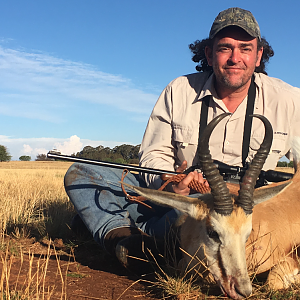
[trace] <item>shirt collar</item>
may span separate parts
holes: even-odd
[[[254,81],[259,91],[262,87],[262,85],[261,76],[260,78],[259,73],[254,73]]]
[[[207,80],[204,85],[199,95],[196,100],[202,100],[204,97],[212,95],[213,97],[217,97],[217,94],[214,87],[214,79],[215,77],[213,73],[212,73]]]

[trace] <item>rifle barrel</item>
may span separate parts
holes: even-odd
[[[59,154],[53,151],[49,151],[46,157],[51,158],[65,160],[74,162],[83,163],[121,169],[126,169],[130,171],[137,172],[141,172],[153,174],[158,175],[169,174],[173,175],[177,175],[178,173],[174,171],[169,171],[157,169],[143,167],[126,164],[116,163],[97,160],[76,157]],[[293,177],[293,174],[271,170],[266,171],[261,171],[261,175],[267,180],[273,182],[278,182],[287,180]],[[238,174],[242,176],[245,173],[246,169],[242,167],[230,166],[218,161],[214,161],[221,174]],[[187,169],[184,173],[186,174],[192,171],[196,168],[199,168],[199,166],[194,166]]]
[[[48,158],[52,158],[70,161],[72,162],[76,162],[103,166],[121,169],[126,169],[130,171],[149,173],[157,175],[168,174],[177,175],[178,173],[173,171],[169,171],[157,169],[148,168],[144,167],[129,165],[130,164],[125,164],[109,162],[90,159],[75,157],[59,154],[50,151],[46,154]]]

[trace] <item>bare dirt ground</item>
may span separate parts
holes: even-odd
[[[69,248],[59,239],[55,240],[49,248],[49,241],[41,242],[37,242],[33,239],[24,239],[17,241],[10,240],[10,250],[6,260],[10,271],[9,282],[10,290],[23,290],[29,285],[28,281],[32,281],[31,287],[35,286],[35,282],[40,278],[39,289],[52,292],[51,299],[66,299],[70,300],[89,299],[107,299],[111,300],[124,299],[139,299],[143,300],[152,299],[159,299],[149,292],[149,284],[137,280],[141,279],[130,273],[124,268],[117,261],[107,254],[103,252],[97,244],[91,241]],[[0,264],[2,271],[2,277],[6,270],[3,266],[5,254],[5,250],[1,252],[2,259]],[[42,272],[47,269],[45,280]],[[45,292],[45,298],[46,300],[50,292]],[[23,255],[20,254],[22,248]]]

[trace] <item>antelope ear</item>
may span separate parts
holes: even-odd
[[[127,184],[123,182],[124,185],[138,194],[155,203],[159,205],[178,209],[180,211],[187,214],[193,218],[197,219],[201,218],[202,215],[207,213],[207,205],[202,201],[198,198],[193,198],[172,193],[164,191],[155,190],[147,188],[138,187]],[[211,197],[209,193],[204,197]]]
[[[267,185],[254,190],[253,197],[254,206],[260,203],[268,200],[274,197],[281,192],[284,188],[288,186],[292,181],[289,180],[289,181],[272,184],[270,184],[270,186]]]

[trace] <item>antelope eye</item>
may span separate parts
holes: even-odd
[[[220,241],[219,238],[219,236],[217,232],[211,229],[207,229],[207,233],[210,238],[216,240],[216,241]]]

